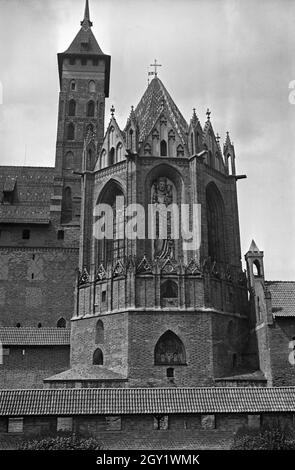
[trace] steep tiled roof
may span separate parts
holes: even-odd
[[[272,309],[274,316],[279,317],[295,317],[295,281],[267,281],[266,285],[268,289],[271,293],[272,301]]]
[[[49,415],[135,414],[144,414],[201,413],[239,413],[280,412],[295,412],[295,387],[273,388],[255,388],[153,388],[137,389],[74,389],[12,390],[0,390],[0,416]]]
[[[188,125],[175,103],[159,78],[155,77],[150,83],[139,103],[134,111],[139,129],[139,140],[144,141],[151,131],[159,117],[162,109],[167,112],[167,117],[171,119],[174,126],[178,132],[183,142],[186,143],[187,138],[186,134],[188,130]]]
[[[3,345],[8,346],[18,345],[27,346],[34,346],[65,345],[65,346],[70,344],[70,330],[62,328],[35,328],[25,327],[21,328],[13,327],[0,327],[0,339]]]
[[[69,47],[64,53],[67,54],[73,54],[94,55],[92,54],[99,55],[104,55],[99,45],[98,44],[96,39],[90,28],[86,30],[82,27],[79,31]],[[88,45],[87,49],[84,50],[81,45],[83,43]]]

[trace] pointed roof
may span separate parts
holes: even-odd
[[[249,249],[248,252],[256,253],[260,253],[260,251],[256,244],[254,240],[252,238],[252,241]]]
[[[167,118],[170,118],[175,128],[178,132],[184,144],[186,143],[187,138],[188,124],[161,81],[158,77],[154,77],[141,99],[139,103],[134,111],[139,129],[139,141],[144,141],[151,131],[162,112],[166,113]]]
[[[83,20],[81,22],[81,28],[67,50],[62,53],[58,53],[58,61],[60,84],[62,79],[62,74],[63,62],[64,58],[68,56],[83,56],[94,57],[100,56],[105,63],[105,96],[108,97],[109,95],[110,62],[110,56],[103,53],[91,29],[93,23],[90,21],[89,4],[88,0],[86,0],[84,16]]]
[[[81,28],[69,47],[63,54],[87,54],[104,55],[104,54],[99,46],[93,33],[92,32],[91,28],[93,24],[90,20],[89,5],[88,0],[86,0],[85,7],[84,17],[81,23]]]

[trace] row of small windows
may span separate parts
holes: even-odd
[[[57,321],[56,326],[58,328],[66,328],[66,320],[62,317]],[[17,322],[15,326],[18,328],[21,328],[21,323]],[[42,323],[38,323],[37,327],[40,328],[42,328]]]
[[[164,157],[168,156],[168,149],[166,140],[162,139],[160,143],[160,156]],[[144,147],[144,155],[148,156],[153,154],[152,153],[152,146],[148,143],[146,143]],[[181,157],[184,156],[184,149],[183,145],[179,144],[176,149],[176,153],[177,157]],[[174,152],[172,148],[169,148],[169,155],[172,156]]]
[[[100,159],[101,163],[101,168],[104,168],[110,165],[112,165],[119,162],[123,160],[123,146],[121,142],[119,142],[116,147],[112,147],[108,153],[107,153],[106,149],[102,151]]]
[[[86,116],[89,117],[94,117],[95,111],[95,104],[93,100],[91,100],[87,103],[86,110]],[[76,101],[73,99],[72,98],[69,102],[68,107],[68,115],[71,116],[75,116],[76,114]]]
[[[96,86],[94,81],[92,79],[88,84],[88,92],[91,93],[95,93],[96,89]],[[72,91],[76,91],[77,89],[77,84],[75,80],[72,80],[70,84],[70,90]]]
[[[81,65],[85,66],[86,65],[92,64],[93,66],[97,66],[99,65],[99,61],[98,58],[88,59],[90,58],[81,57],[83,58],[79,59]],[[70,57],[69,60],[69,64],[71,65],[75,65],[78,60],[78,59],[74,57]],[[84,50],[87,50],[87,48],[85,44]]]

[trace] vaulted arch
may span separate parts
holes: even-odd
[[[208,254],[211,258],[212,261],[222,262],[226,262],[225,235],[225,227],[224,222],[225,212],[223,199],[216,185],[212,182],[207,186],[206,191],[206,201],[207,221],[208,243]]]
[[[179,337],[173,332],[171,330],[167,330],[159,339],[155,347],[154,354],[154,359],[155,365],[186,365],[186,357],[185,348],[183,343]]]

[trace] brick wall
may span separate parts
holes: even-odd
[[[63,371],[69,368],[69,364],[70,348],[66,346],[36,347],[14,347],[6,348],[10,354],[3,356],[3,364],[0,365],[0,388],[43,388],[43,379]]]

